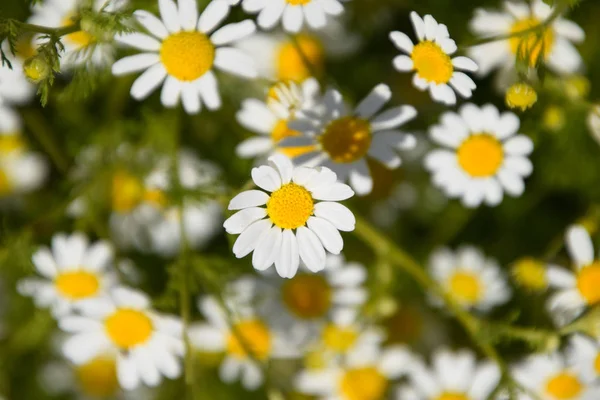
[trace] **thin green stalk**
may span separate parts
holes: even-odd
[[[81,30],[81,26],[79,21],[67,26],[58,28],[51,28],[34,24],[25,23],[15,20],[10,20],[15,23],[20,30],[26,32],[46,34],[51,36],[60,37],[73,33],[77,32]]]
[[[23,115],[25,123],[48,155],[57,169],[64,174],[68,172],[69,162],[67,156],[62,153],[61,146],[57,144],[51,131],[42,114],[38,110],[30,109],[23,110]]]

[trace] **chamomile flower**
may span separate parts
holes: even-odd
[[[261,368],[257,363],[264,362],[270,359],[288,358],[288,345],[278,337],[277,332],[273,330],[261,319],[255,313],[252,307],[248,304],[238,300],[228,299],[226,302],[233,319],[230,326],[227,313],[214,297],[207,296],[199,300],[199,307],[208,323],[195,325],[189,332],[190,341],[195,348],[211,352],[225,352],[225,357],[220,365],[219,374],[222,381],[228,383],[239,380],[246,389],[253,390],[262,385],[264,378]]]
[[[44,247],[35,252],[31,258],[40,277],[38,278],[26,278],[19,282],[18,289],[24,295],[33,297],[38,307],[49,307],[56,317],[61,317],[73,311],[74,307],[86,300],[102,298],[116,281],[116,277],[110,269],[113,259],[113,251],[110,245],[102,240],[90,245],[87,238],[82,233],[76,233],[69,236],[58,234],[53,237],[51,249]]]
[[[360,195],[370,194],[373,186],[373,182],[366,158],[373,159],[389,169],[396,169],[401,165],[401,159],[397,151],[415,148],[416,142],[414,136],[396,129],[416,116],[416,109],[407,105],[394,107],[380,112],[391,97],[391,90],[387,85],[381,84],[376,86],[364,100],[351,112],[345,104],[342,96],[336,89],[329,89],[320,101],[321,110],[315,110],[314,115],[299,118],[289,123],[289,127],[300,131],[304,136],[288,138],[282,142],[282,146],[314,146],[315,151],[300,156],[298,163],[309,166],[322,165],[334,171],[341,182],[348,180],[354,191]]]
[[[287,157],[277,154],[269,158],[269,164],[252,169],[252,179],[259,188],[271,193],[270,195],[260,190],[251,190],[240,193],[229,202],[229,210],[240,210],[225,221],[224,227],[229,234],[240,234],[233,246],[233,252],[237,258],[241,258],[253,252],[252,264],[256,270],[265,270],[274,264],[279,275],[286,278],[294,277],[298,269],[301,259],[310,271],[317,272],[325,268],[326,250],[333,254],[339,254],[343,248],[343,240],[339,231],[353,231],[355,223],[355,217],[349,209],[337,202],[352,197],[354,193],[347,185],[337,182],[337,175],[328,168],[295,168]]]
[[[7,41],[3,41],[0,45],[10,61],[13,68],[9,68],[6,63],[0,64],[0,106],[20,105],[28,103],[35,96],[35,86],[28,81],[23,71],[24,58],[20,57],[24,54],[19,53],[13,58]],[[18,50],[23,46],[19,46]]]
[[[511,292],[497,262],[491,258],[486,258],[484,254],[476,248],[465,246],[453,253],[448,249],[439,249],[432,254],[429,261],[429,271],[432,276],[457,303],[463,307],[486,311],[497,305],[502,304],[509,300]]]
[[[247,13],[258,13],[257,24],[264,29],[272,29],[281,20],[283,28],[287,31],[295,33],[300,31],[305,24],[314,29],[321,29],[325,27],[327,23],[327,16],[338,16],[342,14],[344,10],[340,0],[242,0],[242,6]]]
[[[184,345],[182,337],[182,323],[173,317],[162,315],[152,310],[150,299],[143,293],[124,287],[119,287],[111,290],[110,297],[83,302],[78,306],[80,314],[63,317],[59,321],[59,328],[73,335],[64,342],[63,353],[69,360],[77,365],[82,365],[107,352],[115,352],[117,377],[121,387],[128,390],[134,389],[142,383],[151,387],[159,385],[163,376],[174,380],[181,374],[181,367],[178,358],[184,354]]]
[[[217,80],[212,67],[247,78],[255,78],[257,74],[251,59],[240,51],[230,46],[235,42],[255,32],[255,24],[249,20],[226,25],[211,34],[229,13],[229,5],[224,1],[214,1],[209,3],[199,17],[196,0],[180,0],[177,5],[171,0],[158,0],[162,21],[149,12],[138,10],[134,14],[139,23],[143,25],[152,36],[142,33],[125,34],[116,39],[122,43],[144,51],[142,53],[120,59],[112,66],[113,75],[121,75],[146,70],[132,85],[131,96],[141,101],[162,84],[161,101],[165,107],[175,107],[181,98],[184,109],[191,114],[199,112],[203,104],[210,110],[220,109],[221,103]]]
[[[390,387],[391,382],[407,372],[413,363],[413,357],[407,349],[401,346],[395,346],[387,348],[382,348],[377,344],[367,343],[352,350],[340,365],[334,365],[324,368],[302,370],[296,378],[295,387],[301,392],[315,396],[320,399],[335,399],[344,400],[367,399],[380,399],[384,398]]]
[[[409,373],[409,384],[399,388],[396,393],[396,399],[401,400],[486,400],[499,383],[501,374],[497,365],[489,361],[477,362],[475,354],[468,350],[453,352],[446,349],[434,351],[431,362],[433,367],[429,368],[420,360],[414,362]]]
[[[579,315],[588,307],[594,306],[600,303],[600,261],[594,257],[594,250],[592,241],[586,229],[580,225],[576,225],[569,228],[566,234],[566,246],[574,265],[573,272],[563,269],[556,268],[552,275],[548,276],[550,287],[558,290],[548,300],[548,307],[552,314],[561,321],[568,322]]]
[[[483,203],[495,207],[503,200],[503,191],[514,197],[520,196],[525,191],[524,178],[531,174],[533,167],[527,156],[533,151],[533,143],[527,136],[517,133],[520,123],[519,119],[515,114],[508,112],[500,114],[497,108],[489,104],[480,108],[472,104],[466,104],[460,108],[459,113],[448,112],[442,115],[440,124],[430,128],[430,136],[433,141],[448,149],[434,149],[425,158],[425,167],[433,173],[432,182],[442,189],[449,198],[460,198],[465,207],[476,207]]]
[[[575,365],[571,364],[561,353],[553,353],[549,354],[539,354],[531,356],[519,364],[512,368],[512,376],[518,383],[531,392],[533,396],[523,394],[519,395],[519,400],[529,400],[533,398],[543,400],[594,400],[600,397],[600,386],[582,375]]]
[[[482,38],[503,35],[515,34],[539,26],[540,30],[503,40],[499,40],[473,47],[468,54],[476,61],[480,67],[479,73],[484,75],[498,67],[501,71],[501,75],[514,72],[515,65],[517,58],[524,58],[526,63],[531,67],[535,67],[539,61],[543,61],[549,68],[558,73],[567,74],[573,73],[580,68],[582,61],[581,57],[571,42],[581,42],[585,37],[584,31],[576,24],[559,16],[546,26],[541,26],[552,13],[553,9],[541,0],[533,0],[531,6],[523,2],[504,1],[504,11],[496,11],[477,9],[474,17],[471,22],[471,30]]]
[[[580,334],[575,334],[569,338],[569,345],[566,351],[566,356],[569,361],[569,364],[574,366],[585,379],[587,381],[597,380],[600,376],[600,343],[596,339]]]
[[[290,157],[312,150],[311,147],[285,148],[278,148],[278,144],[282,139],[301,135],[301,133],[289,128],[288,122],[301,116],[303,111],[314,107],[319,90],[319,85],[315,78],[311,78],[298,85],[293,82],[278,82],[269,92],[266,102],[256,99],[247,99],[243,101],[241,110],[237,113],[236,117],[240,125],[261,136],[246,139],[236,147],[236,154],[243,158],[259,157],[257,161],[263,161],[267,156],[280,152]]]
[[[473,80],[460,70],[469,71],[477,71],[478,67],[476,63],[468,57],[461,56],[450,58],[456,52],[457,48],[454,40],[450,38],[446,25],[438,23],[431,15],[426,15],[423,19],[415,12],[411,12],[410,17],[419,42],[415,45],[407,35],[402,32],[396,31],[390,33],[390,38],[398,49],[409,55],[400,55],[394,58],[393,65],[400,72],[416,71],[413,77],[413,84],[420,90],[428,90],[435,101],[450,105],[456,104],[456,97],[454,90],[465,98],[470,98],[476,86]]]

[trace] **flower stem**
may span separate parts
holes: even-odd
[[[61,37],[81,30],[81,26],[79,21],[67,26],[58,28],[51,28],[43,26],[21,22],[16,20],[12,20],[21,31],[28,32],[45,34],[56,37]]]

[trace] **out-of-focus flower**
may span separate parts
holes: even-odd
[[[590,132],[595,140],[600,144],[600,105],[596,105],[591,108],[588,115],[587,124]]]
[[[111,351],[117,353],[116,367],[119,384],[125,389],[134,389],[142,383],[152,387],[160,384],[163,376],[174,380],[181,374],[181,367],[178,358],[184,354],[184,345],[182,337],[182,325],[178,319],[155,312],[151,307],[150,299],[143,293],[124,287],[112,289],[109,298],[96,299],[83,302],[78,306],[81,315],[70,315],[59,319],[59,326],[62,330],[74,334],[64,342],[63,353],[69,360],[77,365],[86,364],[96,357]]]
[[[548,269],[557,267],[551,266],[547,266],[542,262],[536,259],[529,257],[525,257],[516,261],[513,265],[511,271],[513,278],[517,283],[517,284],[526,289],[532,291],[544,291],[548,286]]]
[[[12,68],[9,68],[7,64],[0,65],[0,106],[7,107],[11,105],[21,105],[29,102],[35,94],[35,87],[26,77],[23,70],[23,64],[25,60],[29,55],[18,53],[13,58],[7,41],[0,43],[4,52],[10,60]],[[0,118],[0,123],[2,122],[3,118]]]
[[[554,132],[559,131],[565,126],[566,120],[565,112],[563,108],[557,105],[551,105],[545,109],[542,119],[544,126],[549,130]]]
[[[348,181],[355,192],[360,195],[370,194],[373,187],[373,181],[366,158],[371,158],[390,169],[396,169],[401,165],[401,159],[397,151],[415,148],[416,141],[413,135],[397,130],[401,125],[413,119],[417,114],[414,107],[407,105],[394,107],[379,113],[391,97],[391,90],[386,84],[379,84],[370,93],[354,110],[349,109],[340,92],[330,88],[319,102],[322,108],[311,114],[290,122],[288,127],[300,131],[304,136],[288,138],[281,142],[282,147],[305,146],[314,146],[315,150],[296,158],[299,164],[309,166],[322,165],[333,170],[341,182]]]
[[[569,228],[566,234],[566,246],[574,265],[574,272],[556,267],[552,275],[548,276],[550,286],[558,291],[548,299],[548,307],[551,313],[560,324],[569,322],[582,313],[586,308],[600,303],[600,261],[594,257],[594,250],[592,241],[589,234],[583,226],[576,225]]]
[[[310,271],[317,272],[325,267],[326,255],[325,250],[333,254],[339,254],[343,248],[343,240],[339,231],[354,231],[355,218],[350,210],[337,202],[350,198],[355,194],[350,187],[342,183],[338,183],[336,174],[328,168],[295,168],[287,157],[280,154],[269,157],[269,164],[252,169],[252,179],[257,186],[271,194],[258,190],[251,190],[240,193],[229,202],[229,210],[240,210],[225,221],[224,226],[229,234],[240,234],[233,247],[233,252],[237,258],[241,258],[253,251],[252,264],[256,270],[265,270],[274,264],[279,275],[286,278],[291,278],[296,274],[301,259]]]
[[[488,311],[493,307],[505,303],[510,299],[511,291],[504,277],[498,264],[495,260],[488,258],[479,250],[473,247],[466,246],[459,249],[454,253],[447,249],[439,249],[432,254],[429,261],[429,271],[432,276],[441,286],[445,292],[464,308],[475,309],[482,311]],[[434,302],[439,303],[441,299],[433,298]]]
[[[73,311],[74,307],[82,302],[103,297],[116,281],[116,275],[112,270],[113,252],[111,247],[108,243],[101,241],[89,245],[87,237],[80,233],[76,233],[69,236],[62,234],[56,234],[52,240],[52,249],[43,247],[33,254],[32,260],[41,278],[26,278],[19,282],[18,289],[24,295],[33,297],[37,306],[50,308],[56,317],[61,317]]]
[[[471,29],[478,35],[483,38],[501,35],[514,35],[510,38],[505,40],[499,40],[473,47],[468,54],[480,65],[479,74],[485,75],[495,68],[500,68],[500,75],[506,76],[514,73],[516,59],[523,59],[529,67],[535,67],[541,59],[556,73],[569,74],[574,72],[582,65],[581,57],[571,42],[582,42],[585,36],[584,31],[576,24],[561,17],[556,18],[547,26],[541,26],[552,13],[553,9],[541,0],[534,0],[531,5],[522,2],[504,1],[504,11],[490,11],[477,8],[475,16],[471,22]],[[515,34],[529,30],[533,31],[520,35]],[[532,29],[539,27],[537,31]]]
[[[475,354],[468,350],[453,352],[446,349],[437,349],[432,356],[432,368],[428,368],[422,360],[414,361],[409,371],[409,383],[398,388],[395,399],[400,400],[423,400],[427,399],[446,400],[480,400],[487,399],[499,383],[501,375],[498,366],[490,361],[477,363]]]
[[[535,90],[529,85],[525,83],[519,83],[511,86],[506,92],[505,101],[508,107],[513,108],[520,108],[522,112],[533,106],[537,101],[537,94]]]
[[[251,59],[241,51],[229,46],[235,42],[254,33],[256,27],[253,21],[247,20],[226,25],[211,34],[229,13],[229,5],[224,1],[214,1],[208,4],[199,17],[196,0],[180,0],[178,6],[171,0],[158,0],[162,21],[148,11],[138,10],[133,14],[152,36],[142,33],[125,34],[117,37],[117,41],[143,51],[142,53],[120,59],[112,67],[113,74],[120,75],[146,70],[132,85],[131,94],[136,100],[142,100],[162,84],[161,101],[165,107],[175,107],[181,98],[184,109],[190,114],[199,113],[203,104],[210,110],[220,109],[221,103],[217,81],[212,67],[247,78],[254,78],[258,75]]]
[[[456,52],[457,48],[454,40],[450,38],[446,25],[438,23],[431,15],[427,15],[422,19],[416,12],[412,12],[410,17],[419,42],[415,46],[409,37],[402,32],[396,31],[390,33],[390,38],[398,49],[409,55],[400,55],[394,58],[393,65],[400,72],[416,71],[413,77],[413,84],[420,90],[428,90],[435,101],[450,105],[456,104],[456,97],[454,90],[465,98],[470,98],[477,84],[468,76],[457,70],[477,71],[478,67],[476,63],[468,57],[460,56],[453,58],[449,57]]]
[[[283,28],[287,31],[295,33],[300,31],[305,24],[314,29],[323,29],[327,24],[327,16],[337,16],[342,14],[344,10],[340,0],[241,0],[243,9],[249,13],[258,13],[257,24],[264,29],[272,29],[281,20]]]
[[[517,382],[533,394],[536,398],[552,400],[566,399],[571,400],[592,400],[600,398],[600,386],[587,378],[578,370],[576,366],[568,362],[561,353],[552,353],[550,354],[538,354],[530,356],[524,361],[512,368],[512,375]],[[525,400],[532,398],[524,394],[520,399]]]
[[[575,334],[569,338],[569,345],[566,351],[566,356],[570,365],[574,366],[579,375],[583,377],[588,382],[596,380],[600,377],[600,344],[596,338],[592,338],[581,334]]]
[[[589,95],[590,89],[590,82],[588,78],[582,75],[575,75],[565,79],[564,83],[567,96],[573,99],[581,99],[585,98]]]
[[[311,151],[313,147],[283,148],[278,147],[279,142],[288,137],[300,136],[302,134],[288,127],[288,122],[301,117],[304,110],[309,110],[314,107],[319,93],[319,85],[315,78],[309,78],[299,85],[292,82],[280,82],[271,88],[266,102],[255,99],[247,99],[242,102],[242,108],[236,115],[238,122],[246,128],[260,135],[259,137],[253,137],[245,140],[237,146],[236,151],[237,155],[243,158],[259,157],[257,161],[264,162],[265,156],[269,156],[279,151],[289,157],[293,157]]]
[[[430,152],[424,160],[426,168],[433,173],[432,182],[443,190],[449,198],[460,198],[465,207],[477,207],[483,202],[490,206],[496,206],[503,200],[503,192],[515,197],[519,196],[525,191],[524,178],[531,174],[533,167],[527,156],[533,151],[533,143],[527,136],[517,133],[520,123],[519,119],[515,114],[508,112],[501,114],[495,106],[489,104],[480,108],[472,104],[466,104],[460,108],[459,113],[448,112],[442,115],[440,125],[433,126],[430,130],[430,136],[433,141],[451,149],[437,149]]]

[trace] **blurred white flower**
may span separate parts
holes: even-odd
[[[23,70],[24,57],[31,55],[22,53],[33,51],[23,49],[23,38],[17,43],[17,55],[13,56],[7,41],[1,42],[0,46],[11,63],[12,68],[9,68],[8,65],[0,63],[0,106],[21,105],[28,103],[35,96],[35,86],[27,80]],[[1,116],[0,124],[5,117]],[[21,49],[21,53],[18,52]]]
[[[572,365],[577,371],[579,375],[589,382],[596,380],[600,377],[600,343],[597,338],[593,338],[582,334],[574,334],[569,339],[569,344],[566,350],[566,355],[569,365]]]

